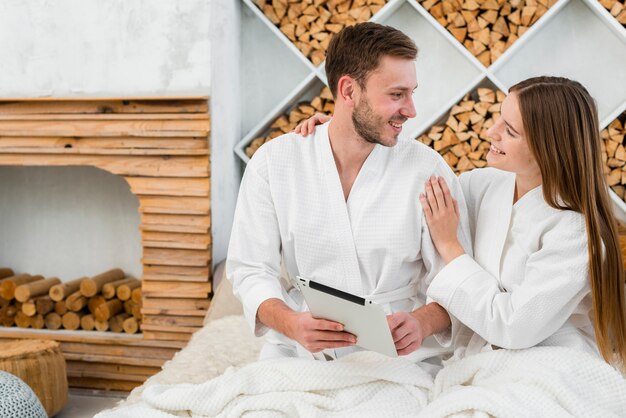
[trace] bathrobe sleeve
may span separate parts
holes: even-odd
[[[452,197],[458,201],[460,215],[459,226],[457,234],[460,242],[467,254],[472,254],[472,248],[470,234],[468,214],[466,203],[459,180],[446,163],[442,161],[437,170],[436,175],[444,177],[449,188]],[[425,282],[430,285],[439,272],[446,266],[438,253],[431,239],[426,220],[422,211],[422,223],[423,227],[421,248],[424,262],[428,271],[428,275]],[[437,342],[443,347],[450,347],[464,327],[462,323],[448,310],[451,322],[451,326],[443,331],[433,335]],[[427,304],[433,302],[439,302],[428,296],[426,300]]]
[[[558,211],[546,219],[537,221],[544,230],[538,250],[530,255],[522,268],[523,279],[509,289],[503,290],[496,278],[485,270],[469,254],[458,257],[446,266],[433,280],[427,294],[489,343],[505,348],[520,349],[536,345],[556,332],[569,318],[589,290],[588,276],[587,239],[584,220],[580,214],[570,211]]]
[[[268,177],[265,149],[261,147],[248,164],[241,183],[234,218],[226,265],[227,276],[233,286],[233,293],[242,301],[244,316],[257,337],[263,335],[270,329],[257,320],[257,311],[260,304],[271,298],[276,298],[284,301],[282,287],[279,280],[281,268],[281,242],[279,228]]]

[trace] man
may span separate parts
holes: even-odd
[[[241,184],[227,261],[227,276],[232,281],[235,294],[241,299],[246,317],[257,336],[266,335],[266,343],[260,358],[307,356],[324,351],[326,356],[316,358],[338,357],[356,350],[354,336],[344,331],[340,323],[316,318],[304,310],[302,295],[288,282],[299,275],[354,294],[374,299],[385,308],[397,351],[417,361],[426,360],[437,365],[439,356],[450,351],[450,317],[438,304],[426,304],[425,295],[429,282],[443,265],[430,239],[418,197],[431,175],[444,176],[461,211],[460,240],[467,250],[469,245],[465,204],[457,179],[438,153],[412,139],[398,141],[404,121],[415,116],[412,93],[417,86],[415,67],[417,48],[411,39],[396,29],[373,23],[364,23],[346,28],[334,36],[327,53],[326,70],[329,86],[335,98],[335,111],[332,121],[319,127],[309,139],[292,133],[284,135],[262,146],[249,162]],[[444,331],[437,339],[427,336]]]

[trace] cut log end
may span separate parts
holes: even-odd
[[[137,333],[139,329],[139,325],[138,321],[135,317],[132,317],[125,319],[123,323],[123,328],[124,332],[129,334],[133,334]]]
[[[80,325],[81,317],[78,313],[74,312],[66,312],[62,317],[62,322],[63,328],[67,329],[68,330],[76,330],[80,328]]]
[[[97,321],[103,321],[101,322],[107,321],[114,315],[118,313],[123,310],[123,305],[121,301],[117,299],[114,299],[101,304],[95,309],[94,316]]]

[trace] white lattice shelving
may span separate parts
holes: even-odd
[[[626,29],[596,0],[560,0],[492,64],[487,68],[445,29],[416,0],[390,0],[371,20],[400,29],[414,40],[419,49],[416,67],[419,87],[414,94],[417,116],[405,124],[404,135],[417,137],[446,116],[452,106],[478,86],[496,87],[504,91],[517,81],[536,75],[560,75],[581,81],[597,101],[602,129],[626,110]],[[266,133],[274,120],[297,103],[312,98],[326,82],[324,63],[315,67],[277,27],[273,25],[251,0],[242,0],[242,40],[241,89],[243,139],[235,146],[235,152],[245,163],[249,160],[244,149],[253,139]],[[626,205],[618,196],[611,196],[622,211],[619,216],[626,223]]]

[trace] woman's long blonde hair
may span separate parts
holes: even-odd
[[[540,168],[542,177],[544,198],[549,205],[558,209],[573,210],[584,215],[587,232],[590,281],[592,296],[596,340],[600,352],[607,362],[614,363],[623,370],[626,363],[626,313],[624,271],[618,238],[618,228],[614,218],[606,181],[603,174],[598,116],[595,102],[586,89],[579,83],[565,78],[553,77],[535,77],[523,81],[511,87],[510,91],[516,94],[529,147]]]

